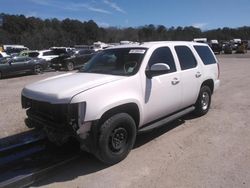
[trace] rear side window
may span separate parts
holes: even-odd
[[[175,48],[180,64],[182,70],[184,70],[193,68],[197,66],[197,62],[192,52],[189,47],[185,46],[175,46]]]
[[[150,68],[153,64],[160,63],[164,63],[168,65],[169,65],[170,69],[170,72],[175,72],[176,70],[175,61],[174,61],[172,53],[168,47],[160,47],[155,50],[151,56],[150,61],[149,59],[149,64],[148,64]]]
[[[195,49],[205,65],[214,64],[217,62],[215,58],[210,49],[206,46],[199,46],[198,45],[194,46]]]

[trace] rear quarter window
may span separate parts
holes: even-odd
[[[202,60],[205,65],[216,64],[217,62],[213,54],[210,49],[206,46],[201,46],[195,45],[194,47],[196,51]]]

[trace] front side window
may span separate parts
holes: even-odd
[[[185,46],[175,46],[175,48],[180,64],[182,70],[184,70],[193,68],[197,66],[197,62],[192,52],[189,47]]]
[[[213,54],[209,48],[207,47],[209,46],[199,46],[197,45],[193,47],[195,48],[195,49],[205,65],[214,64],[217,62]]]
[[[147,50],[146,48],[120,48],[116,49],[110,49],[104,50],[96,55],[89,61],[85,64],[85,65],[80,71],[80,72],[91,73],[106,74],[117,75],[125,76],[134,75],[139,69],[143,58]]]
[[[170,67],[170,71],[168,72],[175,72],[176,70],[175,62],[171,51],[168,47],[159,47],[161,48],[157,48],[152,54],[149,61],[148,65],[150,68],[153,64],[160,63],[164,63],[168,65]]]

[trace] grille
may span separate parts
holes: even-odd
[[[67,121],[68,104],[52,104],[45,102],[38,101],[29,99],[26,98],[25,100],[29,105],[29,111],[33,114],[42,118],[48,121],[51,121],[55,123],[64,125]]]

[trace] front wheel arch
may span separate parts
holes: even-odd
[[[136,128],[138,129],[140,121],[140,111],[138,105],[135,103],[125,103],[127,104],[123,104],[110,109],[103,113],[100,119],[100,124],[101,124],[107,120],[109,118],[114,115],[118,113],[126,113],[130,115],[134,120],[136,124]]]

